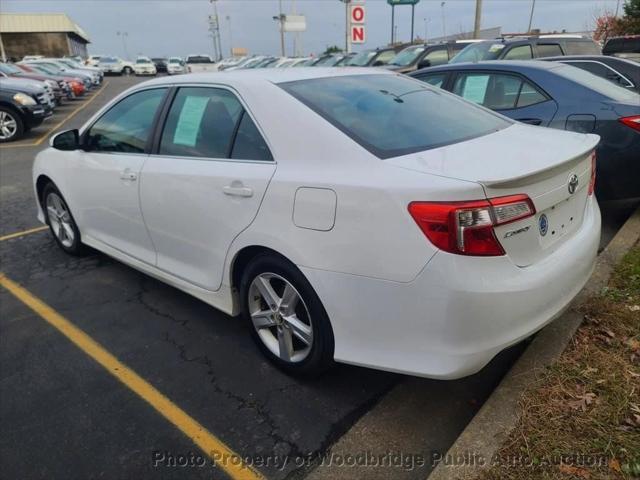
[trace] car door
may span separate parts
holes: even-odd
[[[220,287],[226,254],[233,239],[253,222],[276,166],[268,147],[252,116],[234,92],[224,87],[181,86],[175,92],[162,129],[157,138],[154,153],[143,167],[140,195],[143,214],[157,253],[157,267],[202,288],[214,291]]]
[[[147,155],[147,144],[150,138],[157,113],[166,93],[167,88],[153,88],[136,92],[124,98],[106,112],[83,133],[83,150],[77,151],[74,157],[72,170],[77,188],[74,196],[83,236],[90,237],[146,263],[155,264],[155,252],[143,220],[139,202],[139,176]]]
[[[557,111],[557,103],[531,82],[517,74],[502,72],[458,72],[453,85],[452,92],[466,99],[482,105],[518,121],[534,125],[547,126],[551,123]]]

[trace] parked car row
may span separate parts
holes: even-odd
[[[88,91],[101,84],[104,74],[97,68],[84,65],[71,58],[47,58],[40,56],[31,56],[16,64],[0,63],[0,143],[18,140],[29,130],[40,125],[44,120],[53,114],[54,109],[65,101],[81,97]]]

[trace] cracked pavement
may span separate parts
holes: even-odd
[[[268,363],[251,341],[249,326],[183,293],[96,252],[84,258],[71,258],[58,249],[48,231],[0,242],[1,271],[65,316],[242,456],[300,456],[322,454],[388,391],[406,379],[400,375],[341,365],[316,380],[300,380],[286,376]],[[183,478],[187,472],[192,478],[229,478],[217,468],[169,468],[152,466],[152,453],[158,450],[176,455],[200,451],[182,433],[5,290],[0,290],[0,460],[5,478]],[[517,352],[502,356],[472,379],[447,383],[413,378],[412,383],[445,408],[437,408],[437,429],[425,450],[450,444],[508,368]],[[37,226],[31,181],[31,163],[40,147],[0,148],[0,235],[8,234]],[[106,101],[135,82],[136,78],[113,78],[97,100],[64,125],[63,129],[78,127]],[[274,466],[259,469],[269,479],[302,479],[312,467],[289,463],[282,468]],[[57,119],[31,133],[41,136]],[[415,472],[414,478],[424,478],[424,472]]]

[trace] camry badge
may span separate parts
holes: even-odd
[[[572,174],[569,179],[568,184],[568,191],[570,194],[574,194],[577,189],[579,182],[578,176],[576,174]]]
[[[538,223],[539,225],[539,229],[541,236],[545,236],[547,234],[548,228],[548,219],[546,215],[542,214],[539,219]]]

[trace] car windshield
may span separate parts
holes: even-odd
[[[608,98],[616,101],[638,105],[638,94],[615,84],[609,80],[595,75],[585,70],[565,64],[559,64],[552,70],[556,73],[566,78],[584,86]]]
[[[348,61],[347,65],[352,66],[366,66],[369,62],[375,55],[376,51],[369,50],[365,51],[359,53],[353,57]]]
[[[2,72],[8,75],[23,73],[24,72],[20,69],[12,65],[8,64],[0,63],[0,72]]]
[[[471,44],[463,49],[448,62],[451,63],[476,62],[487,60],[494,60],[498,58],[501,51],[505,48],[505,44],[496,41],[496,42],[491,41],[489,42],[480,42]]]
[[[197,64],[198,63],[212,63],[212,60],[207,56],[189,56],[187,60],[187,63]]]
[[[389,63],[392,65],[403,66],[407,66],[413,63],[418,57],[421,54],[425,51],[426,47],[422,46],[416,47],[410,47],[403,50],[394,57]]]
[[[181,59],[179,58],[170,58],[169,61],[169,63],[175,64],[179,64],[181,63]]]
[[[511,125],[508,120],[468,103],[456,96],[406,77],[395,75],[368,74],[304,80],[289,82],[279,85],[286,91],[320,115],[355,141],[375,155],[383,159],[425,150],[459,142],[493,132]]]
[[[136,64],[147,64],[152,62],[149,59],[145,58],[140,58],[136,60]]]
[[[115,63],[118,61],[117,58],[113,57],[103,57],[100,59],[100,63]]]
[[[314,64],[314,66],[332,66],[336,64],[340,59],[342,57],[331,55],[325,57],[320,59],[319,61]]]

